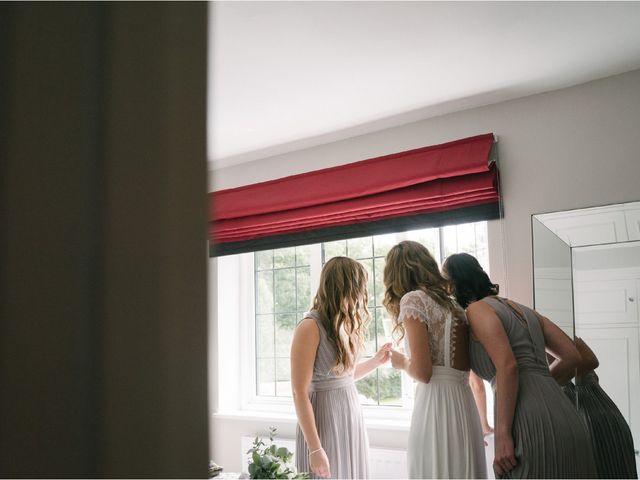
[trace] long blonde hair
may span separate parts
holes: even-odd
[[[364,267],[356,261],[347,257],[332,257],[324,266],[321,273],[319,288],[313,300],[313,309],[317,311],[325,325],[329,339],[335,344],[337,351],[336,363],[332,370],[336,375],[342,375],[352,370],[355,366],[356,359],[359,349],[364,348],[364,334],[366,326],[370,320],[370,315],[368,310],[367,273]]]
[[[403,324],[398,322],[400,299],[407,293],[414,290],[422,290],[443,307],[451,311],[454,316],[464,321],[464,313],[449,294],[448,283],[441,273],[437,263],[427,248],[418,242],[412,241],[403,241],[393,247],[387,254],[383,280],[385,287],[385,292],[383,304],[391,316],[394,324],[393,333],[394,338],[399,341],[404,337],[405,331]]]

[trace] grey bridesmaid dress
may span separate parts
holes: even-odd
[[[500,297],[487,297],[482,300],[493,308],[504,327],[517,363],[519,383],[512,430],[517,466],[502,478],[595,478],[597,474],[591,443],[586,426],[574,407],[550,374],[546,358],[544,336],[539,319],[531,309],[518,305],[523,313],[524,319]],[[496,369],[487,353],[479,342],[472,340],[470,344],[471,367],[480,377],[491,382],[495,394],[495,379]]]
[[[638,478],[636,466],[633,438],[629,426],[624,417],[613,401],[600,386],[595,372],[588,372],[580,381],[576,381],[575,385],[571,382],[563,386],[563,390],[572,403],[577,406],[579,412],[588,426],[591,436],[598,476],[600,478]]]
[[[338,377],[331,371],[335,364],[337,356],[336,347],[329,338],[322,320],[317,311],[310,311],[304,317],[314,319],[319,328],[320,338],[315,360],[309,394],[314,413],[316,426],[320,440],[330,462],[331,478],[350,479],[369,478],[368,448],[369,444],[357,391],[352,373]],[[298,424],[296,434],[296,466],[299,472],[311,472],[308,456],[309,450],[303,434]]]

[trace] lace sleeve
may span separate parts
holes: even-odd
[[[400,311],[398,317],[398,323],[402,323],[408,317],[413,317],[428,325],[428,318],[421,292],[415,291],[406,293],[401,299],[400,304]]]

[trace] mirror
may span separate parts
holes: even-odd
[[[640,311],[637,306],[640,292],[640,202],[628,203],[533,215],[532,220],[534,275],[534,307],[558,324],[568,335],[582,338],[598,357],[599,365],[596,371],[602,387],[615,403],[630,426],[636,448],[640,445],[640,416],[635,413],[633,405],[640,405]],[[636,453],[636,464],[640,466]]]

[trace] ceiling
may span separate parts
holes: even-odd
[[[211,2],[210,24],[208,132],[210,168],[219,168],[379,130],[446,113],[548,91],[640,68],[640,2],[306,2],[239,2]]]

